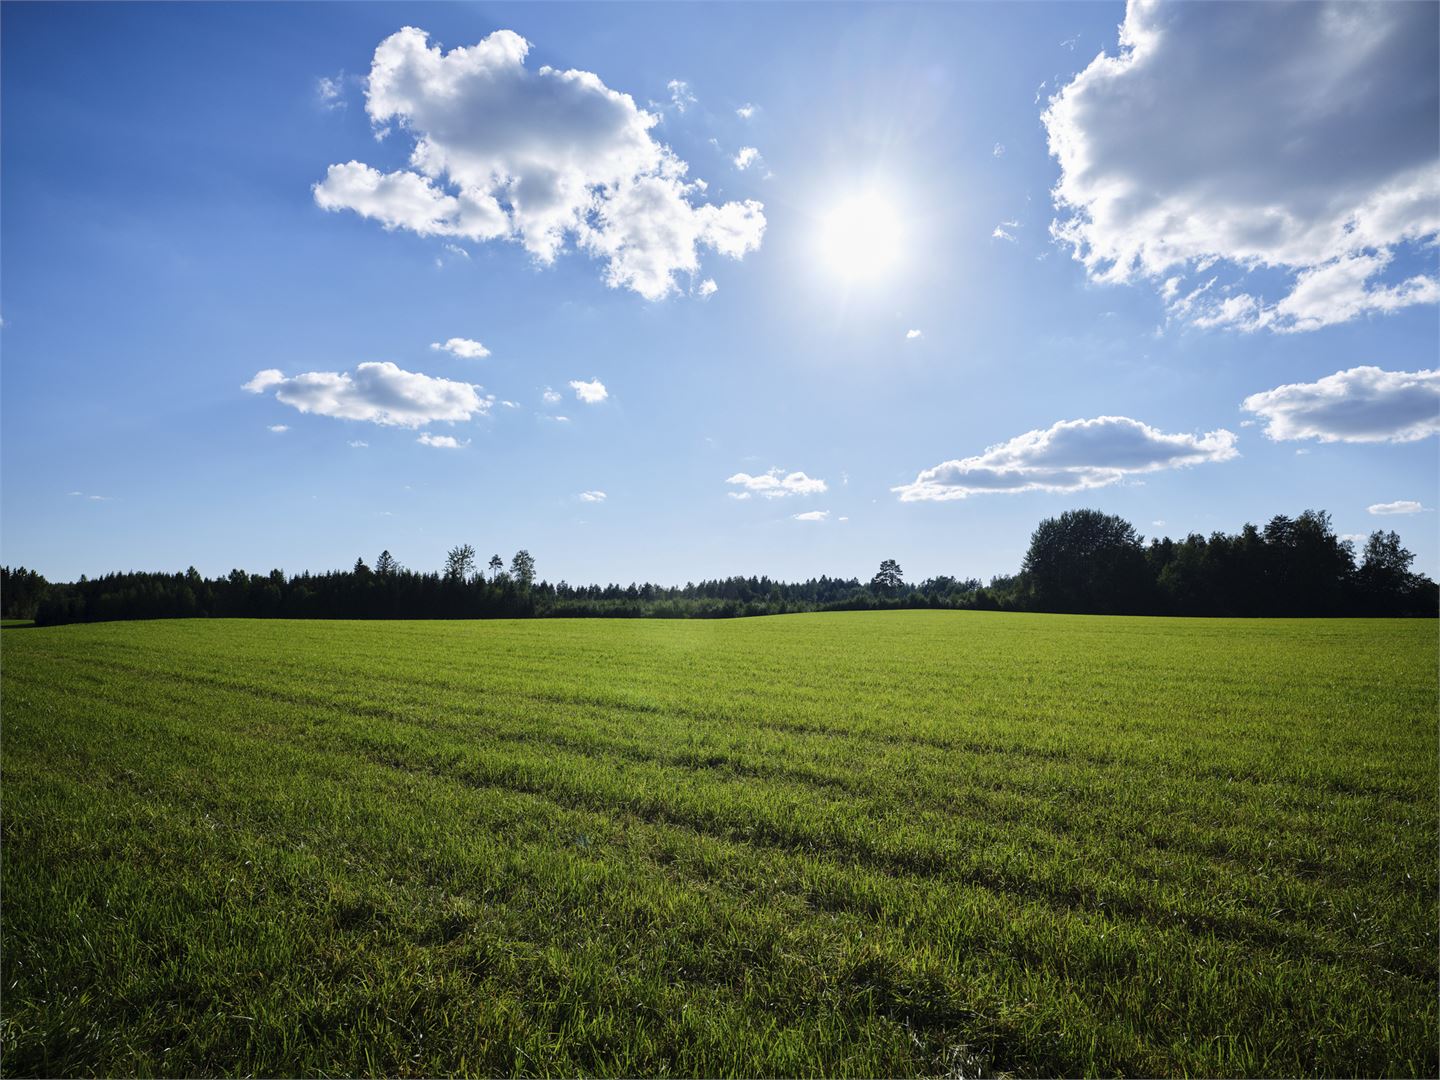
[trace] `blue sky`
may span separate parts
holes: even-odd
[[[1440,571],[1437,531],[1437,126],[1435,6],[1057,5],[155,5],[3,5],[2,347],[3,559],[61,580],[118,569],[330,569],[389,550],[408,567],[436,569],[453,543],[508,555],[525,546],[549,579],[681,582],[736,573],[865,575],[893,556],[911,578],[1013,572],[1039,519],[1082,505],[1124,515],[1146,536],[1206,532],[1324,507],[1344,535],[1395,527],[1427,573]]]

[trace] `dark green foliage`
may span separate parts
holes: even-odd
[[[715,622],[154,622],[4,632],[0,1071],[14,1076],[793,1076],[1436,1076],[1437,1062],[1437,623],[1416,621],[1210,621],[911,612]]]
[[[1039,611],[1114,614],[1138,613],[1151,609],[1151,581],[1140,538],[1131,524],[1116,516],[1086,509],[1065,512],[1057,518],[1043,520],[1033,534],[1022,568],[1030,601],[1027,606]]]
[[[49,583],[39,574],[22,566],[17,568],[0,567],[0,617],[9,620],[27,620],[35,618],[37,611],[49,588]]]
[[[1144,550],[1132,526],[1119,518],[1084,509],[1046,520],[1037,528],[1021,574],[993,577],[988,587],[975,578],[931,577],[917,586],[905,583],[898,561],[887,558],[867,587],[859,579],[822,577],[789,584],[764,577],[735,577],[671,587],[648,584],[576,586],[535,580],[535,560],[526,550],[517,551],[508,574],[498,554],[488,560],[489,580],[477,573],[475,549],[466,543],[449,551],[443,575],[407,571],[385,550],[372,571],[359,558],[351,571],[287,576],[279,569],[259,578],[234,569],[226,579],[205,580],[192,568],[185,574],[126,573],[52,587],[31,572],[5,570],[7,606],[13,577],[17,611],[30,611],[40,624],[174,617],[407,618],[585,617],[723,618],[821,611],[910,608],[1238,616],[1436,616],[1440,601],[1435,583],[1408,570],[1413,558],[1394,533],[1372,535],[1358,571],[1350,544],[1337,538],[1324,511],[1272,519],[1263,534],[1250,524],[1239,534],[1156,541]]]

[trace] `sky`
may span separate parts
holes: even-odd
[[[328,570],[389,550],[404,566],[431,571],[460,542],[506,557],[525,547],[549,580],[677,583],[735,574],[862,576],[894,557],[910,579],[1013,573],[1039,520],[1082,506],[1122,515],[1147,537],[1212,532],[1323,508],[1347,537],[1394,528],[1428,574],[1440,576],[1440,322],[1440,6],[1429,4],[600,5],[2,4],[0,22],[0,559],[63,580],[115,570]]]

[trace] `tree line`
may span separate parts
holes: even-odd
[[[1372,532],[1361,549],[1335,534],[1328,513],[1309,510],[1295,518],[1275,516],[1262,529],[1247,523],[1239,533],[1152,540],[1148,545],[1128,521],[1096,510],[1075,510],[1040,522],[1018,573],[989,580],[937,576],[909,584],[897,560],[885,559],[872,579],[818,577],[795,583],[738,576],[673,586],[646,584],[575,585],[537,580],[534,556],[522,549],[507,564],[497,553],[482,568],[473,545],[452,547],[441,571],[410,571],[384,550],[370,567],[361,557],[348,571],[253,574],[238,569],[209,580],[192,568],[182,573],[117,573],[52,584],[31,569],[0,567],[0,606],[6,619],[34,619],[39,625],[169,617],[400,618],[599,617],[718,618],[833,610],[917,608],[1204,616],[1436,616],[1440,590],[1428,577],[1412,572],[1413,557],[1394,532]]]

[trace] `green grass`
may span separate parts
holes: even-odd
[[[6,634],[3,641],[3,976],[0,1037],[4,1074],[1022,1074],[1437,1074],[1437,626],[1436,622],[1166,620],[958,613],[850,613],[722,622],[577,621],[372,623],[191,621],[74,626]]]

